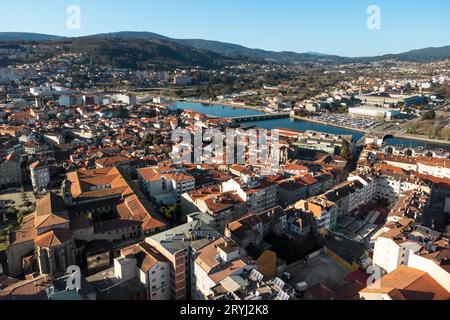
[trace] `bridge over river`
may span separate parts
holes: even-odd
[[[261,121],[268,120],[285,118],[289,118],[290,117],[290,113],[269,113],[267,114],[252,115],[246,116],[230,117],[229,119],[236,123],[244,122]]]

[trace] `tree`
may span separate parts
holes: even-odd
[[[6,211],[6,216],[8,219],[9,220],[15,220],[17,217],[17,215],[19,211],[14,207],[9,207]]]
[[[422,120],[434,120],[436,118],[436,114],[434,110],[430,110],[426,112],[425,112],[422,117]]]
[[[147,147],[151,145],[152,145],[153,141],[153,139],[152,135],[148,134],[146,134],[140,143],[140,146],[143,147]]]

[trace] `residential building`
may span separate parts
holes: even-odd
[[[38,160],[30,165],[30,170],[32,185],[34,190],[40,190],[47,189],[49,186],[51,181],[50,170],[50,169],[46,161],[40,160]]]
[[[212,289],[218,285],[225,279],[242,273],[247,271],[251,268],[241,257],[240,248],[233,242],[223,238],[217,240],[195,251],[192,277],[191,298],[195,300],[207,300],[209,296],[213,293]]]
[[[3,188],[19,187],[21,184],[21,179],[22,175],[21,168],[21,158],[19,154],[15,152],[9,154],[5,157],[0,157],[0,186],[3,190]]]
[[[425,271],[406,266],[401,266],[393,271],[385,275],[375,284],[360,291],[360,298],[366,300],[450,300],[450,292],[446,289],[437,281]]]
[[[248,211],[258,213],[275,207],[278,202],[277,194],[278,190],[278,184],[274,182],[274,180],[269,177],[263,177],[259,178],[250,176],[245,176],[241,178],[232,179],[223,183],[222,184],[222,192],[236,192],[243,201],[247,203]]]
[[[147,194],[151,197],[155,199],[157,203],[165,205],[171,205],[181,200],[181,194],[195,190],[195,178],[183,172],[173,168],[155,167],[139,168],[138,173],[140,184]]]
[[[149,300],[169,300],[171,292],[170,287],[170,271],[169,262],[154,248],[145,242],[139,243],[121,250],[121,256],[114,259],[114,265],[116,277],[124,282],[137,278],[147,288],[147,296]]]
[[[176,300],[185,300],[191,297],[191,279],[193,271],[194,255],[195,251],[215,241],[220,238],[220,234],[209,225],[201,220],[194,213],[188,217],[188,222],[175,228],[148,238],[145,241],[163,255],[169,263],[170,267],[170,285],[171,299]]]

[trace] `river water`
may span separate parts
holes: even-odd
[[[355,141],[359,140],[363,135],[363,133],[348,129],[327,125],[295,119],[284,118],[282,119],[278,119],[259,121],[255,121],[241,124],[255,126],[267,129],[284,128],[304,131],[307,130],[311,130],[333,134],[348,135],[352,135]],[[226,118],[235,117],[255,115],[263,114],[263,112],[249,109],[235,108],[217,104],[205,104],[193,102],[176,102],[173,107],[179,109],[191,109],[210,116]],[[401,145],[413,148],[422,147],[429,150],[438,149],[442,149],[450,151],[450,146],[441,145],[414,140],[399,138],[388,138],[384,142],[389,145]]]

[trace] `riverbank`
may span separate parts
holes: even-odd
[[[177,100],[175,101],[184,102],[191,102],[204,104],[213,105],[221,105],[234,108],[244,109],[249,110],[253,110],[264,113],[268,113],[269,115],[269,112],[264,111],[262,107],[251,106],[243,104],[242,104],[227,102],[213,101],[203,100]]]
[[[318,120],[305,117],[291,115],[290,117],[293,119],[304,121],[321,124],[324,125],[331,126],[339,128],[353,131],[365,134],[369,133],[368,132],[364,130],[354,128],[336,124]]]
[[[405,139],[414,141],[418,141],[435,144],[444,146],[449,147],[450,145],[450,141],[436,139],[432,139],[422,136],[418,135],[404,134],[394,134],[393,137],[396,138]]]
[[[433,139],[418,135],[405,134],[401,133],[396,133],[396,134],[389,135],[393,137],[393,138],[410,140],[413,141],[418,141],[428,143],[445,146],[450,146],[450,141],[435,139]],[[339,128],[350,130],[358,132],[365,134],[369,134],[372,132],[365,130],[357,129],[350,127],[327,122],[314,119],[306,118],[308,117],[292,116],[291,114],[291,118],[304,121],[316,123],[324,125],[333,126]]]
[[[283,128],[306,131],[308,130],[340,135],[352,135],[356,141],[359,141],[362,137],[370,132],[369,130],[357,129],[338,124],[328,123],[319,119],[313,119],[297,116],[292,116],[285,119],[277,119],[257,121],[248,124],[267,129]],[[192,109],[212,117],[221,118],[230,118],[237,117],[254,116],[256,111],[261,114],[271,114],[264,111],[260,108],[239,104],[235,104],[215,102],[200,100],[181,100],[177,99],[172,101],[175,107],[181,109]],[[430,139],[406,135],[400,132],[395,132],[391,136],[386,138],[385,143],[388,145],[400,145],[412,147],[421,147],[432,150],[443,149],[450,152],[450,142]]]

